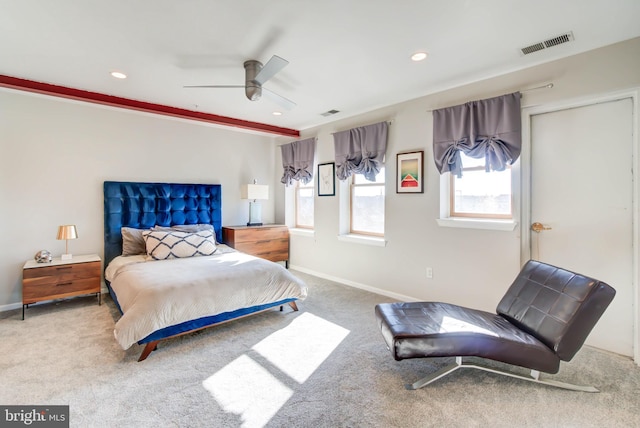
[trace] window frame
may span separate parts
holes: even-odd
[[[295,228],[309,230],[314,230],[315,226],[315,199],[316,195],[315,188],[315,177],[307,184],[303,184],[297,180],[295,181],[294,190],[294,208],[293,223]],[[306,190],[310,189],[312,193],[313,209],[313,223],[311,226],[307,225],[302,225],[298,223],[298,214],[299,200],[300,190]]]
[[[455,202],[456,188],[455,183],[457,176],[449,171],[449,217],[454,218],[479,219],[494,220],[513,220],[515,215],[514,210],[514,202],[513,171],[510,164],[504,169],[509,171],[510,177],[510,214],[467,212],[457,212],[455,209]],[[462,174],[467,171],[485,171],[485,166],[479,165],[481,166],[466,167],[462,166]]]
[[[383,232],[379,233],[354,229],[353,225],[354,223],[354,187],[382,187],[384,191],[384,200],[386,203],[386,175],[386,169],[384,165],[379,174],[382,174],[385,179],[384,183],[372,182],[368,182],[357,184],[355,182],[357,174],[353,174],[349,179],[349,234],[380,238],[384,238],[385,235],[383,222]],[[384,212],[385,216],[386,212]]]

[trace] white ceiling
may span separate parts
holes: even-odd
[[[299,130],[458,86],[640,36],[640,0],[213,0],[0,0],[0,74]],[[271,114],[280,107],[264,97],[255,103],[246,99],[243,89],[184,89],[184,85],[213,84],[244,84],[243,61],[254,58],[265,63],[275,53],[291,63],[263,86],[298,103],[296,108],[277,117]],[[569,31],[574,32],[574,41],[522,57],[519,49]],[[416,64],[408,58],[419,49],[430,53],[427,60]],[[129,75],[126,80],[115,79],[108,73],[117,69]],[[334,108],[342,112],[327,119],[320,114]]]

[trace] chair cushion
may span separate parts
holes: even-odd
[[[603,282],[563,269],[536,261],[528,261],[497,306],[497,312],[519,328],[536,337],[550,348],[564,361],[569,361],[581,347],[590,332],[615,295],[615,290]]]
[[[395,360],[429,357],[474,356],[490,359],[549,373],[558,373],[560,360],[553,351],[535,337],[521,330],[499,315],[440,302],[400,302],[379,304],[375,308],[376,319],[385,341]]]

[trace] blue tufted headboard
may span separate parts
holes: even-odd
[[[104,181],[104,263],[105,269],[111,260],[122,253],[122,242],[121,227],[130,227],[142,229],[147,229],[156,225],[165,226],[205,223],[213,225],[218,243],[222,241],[222,234],[221,185],[205,184],[146,183],[130,182],[122,182]]]

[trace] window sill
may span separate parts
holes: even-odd
[[[338,240],[343,242],[347,242],[367,245],[385,247],[387,242],[384,238],[380,237],[369,236],[352,234],[346,234],[342,235],[338,235]]]
[[[440,227],[464,228],[473,229],[495,230],[500,231],[513,231],[518,223],[513,220],[499,220],[477,219],[443,218],[436,220]]]
[[[301,236],[312,238],[316,237],[315,236],[315,231],[312,229],[294,228],[290,228],[289,231],[290,235]]]

